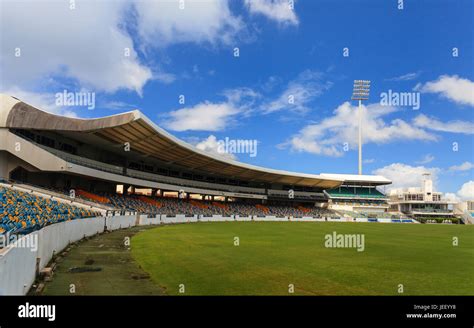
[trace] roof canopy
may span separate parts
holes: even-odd
[[[115,145],[122,145],[128,142],[133,150],[147,156],[153,157],[168,164],[172,164],[208,174],[228,177],[245,181],[253,181],[291,185],[316,187],[324,189],[336,188],[345,180],[345,175],[319,175],[291,172],[260,167],[243,163],[205,152],[175,137],[159,127],[138,110],[101,118],[91,119],[82,119],[59,116],[42,111],[15,98],[0,94],[0,127],[23,129],[52,130],[59,132],[77,132],[95,135]],[[363,176],[368,182],[384,184],[391,182],[383,177]]]

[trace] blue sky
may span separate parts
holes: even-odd
[[[2,0],[1,90],[52,112],[81,117],[99,117],[138,108],[158,124],[177,136],[206,150],[216,152],[216,141],[227,138],[258,140],[258,153],[255,158],[243,153],[232,155],[240,161],[273,168],[312,173],[357,173],[356,109],[350,100],[354,78],[372,80],[370,99],[364,109],[364,174],[383,174],[393,180],[395,187],[417,186],[422,172],[429,171],[435,176],[437,188],[459,198],[473,198],[474,64],[474,6],[472,1],[357,1],[299,0],[291,10],[288,1],[186,1],[182,10],[179,1],[156,2],[124,0],[95,2],[77,0],[73,9],[62,1],[24,1],[20,3]],[[64,90],[71,92],[94,92],[97,106],[92,110],[79,106],[67,107],[55,105],[55,94]],[[407,92],[420,96],[419,109],[415,110],[413,103],[406,106],[381,104],[381,94],[390,90],[396,93]],[[13,56],[16,48],[21,50],[21,56]],[[180,95],[185,95],[185,104],[179,103]],[[131,56],[124,56],[124,48],[130,50]],[[235,47],[240,56],[234,57]],[[24,20],[32,23],[19,25]]]

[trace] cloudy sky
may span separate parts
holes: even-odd
[[[216,151],[218,141],[226,138],[258,140],[258,154],[254,157],[244,154],[230,155],[243,162],[275,168],[312,173],[357,173],[357,120],[355,103],[350,100],[354,78],[372,80],[370,98],[363,107],[364,173],[381,174],[393,180],[396,187],[418,185],[422,172],[430,171],[435,178],[437,188],[456,197],[473,198],[474,68],[474,5],[470,0],[396,1],[289,0],[181,1],[113,0],[103,1],[81,0],[24,1],[0,0],[1,11],[0,90],[46,110],[64,115],[83,117],[100,117],[138,108],[159,125],[181,138],[211,152]],[[90,92],[95,94],[96,105],[93,110],[79,106],[56,106],[55,95],[65,90],[72,92]],[[386,95],[413,95],[408,103],[387,102]]]

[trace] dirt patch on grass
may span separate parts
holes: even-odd
[[[55,269],[51,281],[47,281],[39,294],[44,295],[164,295],[164,290],[152,282],[148,274],[144,272],[131,256],[130,245],[127,241],[131,240],[132,236],[148,228],[140,227],[129,228],[99,235],[76,244],[75,247],[68,247],[67,251],[59,254],[54,261]],[[101,270],[77,270],[73,268],[99,268]],[[37,289],[33,287],[31,294],[37,294],[32,291]]]

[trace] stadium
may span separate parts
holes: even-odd
[[[69,285],[79,286],[77,294],[142,294],[243,295],[305,294],[318,295],[397,294],[399,280],[405,281],[410,294],[472,294],[474,290],[469,272],[460,272],[455,269],[458,263],[472,263],[472,238],[466,238],[458,248],[445,247],[437,242],[438,238],[465,237],[472,231],[469,219],[451,217],[448,223],[461,223],[454,225],[423,225],[422,221],[399,211],[389,211],[389,198],[382,190],[392,182],[382,176],[341,174],[304,174],[253,166],[202,151],[178,139],[155,124],[138,110],[96,119],[77,119],[51,114],[8,95],[1,95],[0,122],[0,191],[1,207],[0,230],[4,246],[0,253],[0,295],[17,295],[40,293],[69,295]],[[339,251],[324,247],[324,237],[335,232],[364,235],[371,251],[366,257],[353,253],[350,245]],[[398,276],[387,276],[387,260],[402,262]],[[426,247],[446,257],[432,262],[427,258]],[[119,253],[99,254],[102,247],[120,248]],[[105,278],[115,281],[112,287],[106,288],[99,282]],[[436,269],[427,282],[425,270]],[[121,268],[135,273],[120,277]],[[424,258],[424,266],[408,264]],[[136,266],[118,259],[124,255]],[[461,289],[452,280],[463,282]],[[423,242],[413,235],[423,235]]]
[[[228,318],[243,325],[287,321],[352,327],[399,323],[404,327],[473,327],[474,271],[474,42],[474,2],[470,0],[393,1],[231,0],[0,0],[0,328],[13,326],[124,325],[136,326],[162,322],[219,323]]]

